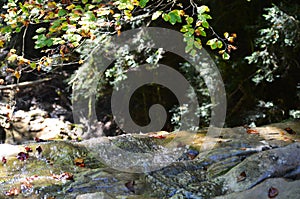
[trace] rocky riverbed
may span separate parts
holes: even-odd
[[[200,150],[203,143],[207,141],[205,128],[198,132],[154,132],[146,134],[130,134],[111,137],[100,137],[82,141],[80,128],[72,124],[59,119],[48,118],[42,111],[19,112],[2,133],[6,134],[3,140],[4,144],[0,144],[0,198],[100,198],[234,198],[299,198],[300,176],[300,121],[288,121],[255,128],[244,127],[228,128],[221,129],[221,135],[209,139],[216,143],[212,149],[206,151]],[[151,167],[140,168],[139,159],[146,158],[149,153],[157,156],[157,163],[164,165],[155,169]],[[106,151],[110,145],[131,153],[137,153],[136,157],[122,154],[113,154],[119,152]],[[176,142],[169,148],[169,144],[173,142],[176,136]],[[194,136],[192,140],[186,138],[192,135]]]

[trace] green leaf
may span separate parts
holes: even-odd
[[[51,42],[46,40],[50,40],[43,34],[40,35],[37,35],[32,38],[35,39],[36,39],[34,48],[39,49],[37,48],[42,48],[48,45],[52,46],[51,45],[53,44],[49,43]]]
[[[226,33],[225,31],[224,36],[226,39],[229,37],[229,33],[227,32]]]
[[[77,47],[81,44],[78,42],[73,42],[71,43],[75,46],[73,47]]]
[[[189,32],[185,32],[187,33],[184,33],[184,37],[192,37],[194,35]]]
[[[176,22],[180,23],[182,22],[180,14],[180,11],[178,10],[174,10],[170,12],[169,13],[170,18],[169,22],[173,25],[177,23]]]
[[[169,14],[170,18],[169,22],[173,25],[176,24],[177,21],[177,17],[175,13],[174,12],[170,12]]]
[[[163,12],[164,11],[155,11],[157,12],[153,13],[152,18],[152,20],[156,20]]]
[[[165,21],[169,21],[170,20],[170,16],[167,14],[163,13],[162,17]]]
[[[206,32],[203,30],[201,30],[200,33],[201,36],[206,37]]]
[[[210,12],[210,9],[207,7],[209,6],[203,5],[197,8],[197,12],[201,14],[205,12]]]
[[[181,32],[188,32],[191,27],[191,25],[186,25],[182,26],[182,27],[180,31]]]
[[[36,49],[38,49],[43,47],[45,46],[41,43],[36,43],[34,47]]]
[[[223,46],[223,45],[222,41],[218,40],[217,42],[217,46],[218,48],[222,48]]]
[[[43,34],[39,35],[38,34],[37,40],[42,41],[44,41],[48,38]]]
[[[209,28],[209,23],[207,21],[203,21],[202,24],[203,27],[205,28]]]
[[[195,30],[192,28],[191,27],[188,31],[191,35],[194,34]]]
[[[15,32],[16,30],[16,34],[17,33],[21,32],[21,28],[20,27],[16,27]]]
[[[127,8],[127,4],[125,3],[120,3],[118,6],[118,7],[119,10],[123,10]]]
[[[218,52],[220,55],[224,54],[225,50],[221,50]]]
[[[40,20],[37,18],[32,19],[34,20],[34,22],[38,24],[39,22],[40,24]]]
[[[224,52],[222,55],[222,58],[225,60],[229,60],[230,59],[230,55],[228,53]]]
[[[36,68],[36,63],[35,62],[31,62],[30,65],[31,68],[34,69]]]
[[[79,42],[82,38],[82,36],[78,34],[73,34],[75,35],[71,35],[69,38],[70,41],[73,42]]]
[[[67,13],[67,11],[63,9],[60,9],[58,12],[58,16],[61,17],[66,15]]]
[[[200,36],[206,37],[206,32],[205,32],[203,27],[198,27],[195,31],[195,32],[197,35],[197,36],[201,35]]]
[[[1,33],[8,33],[12,32],[12,30],[11,26],[6,26],[2,28],[1,29]]]
[[[214,50],[217,48],[217,43],[212,43],[214,44],[210,45],[211,49]]]
[[[192,51],[191,49],[190,55],[194,57],[196,54],[197,52],[194,48]]]
[[[47,47],[51,47],[53,44],[53,40],[50,38],[46,40],[45,43],[45,44]]]
[[[202,47],[202,44],[200,39],[198,38],[197,37],[195,42],[194,40],[194,46],[199,49],[203,48]]]
[[[53,40],[53,45],[55,45],[62,44],[60,45],[65,44],[65,41],[63,39],[59,38],[52,38]]]
[[[23,6],[24,5],[20,2],[19,1],[19,5],[22,10],[22,12],[26,14],[27,15],[28,14],[28,10],[27,7]]]
[[[61,21],[59,20],[55,20],[50,28],[51,29],[55,29],[61,25]]]
[[[188,53],[193,49],[193,45],[187,45],[185,48],[185,52]]]
[[[184,40],[187,44],[189,46],[193,46],[194,44],[194,36],[188,36],[190,37],[185,37]]]
[[[206,14],[202,14],[202,16],[206,19],[212,19],[212,17],[210,15]]]
[[[150,0],[140,0],[139,5],[141,8],[144,8],[148,2]]]
[[[97,19],[92,11],[89,11],[85,13],[84,16],[90,21],[96,21]]]
[[[88,3],[88,0],[82,0],[83,5],[84,4]]]
[[[131,3],[126,3],[126,8],[129,10],[133,10],[134,9],[134,5]]]
[[[218,43],[218,39],[215,38],[213,39],[208,40],[206,44],[210,46],[212,50],[216,49],[218,46],[217,41]]]
[[[42,27],[40,29],[39,27],[36,31],[36,33],[40,34],[41,33],[45,32],[46,30],[46,28]]]
[[[213,39],[211,39],[207,41],[206,45],[212,46],[211,45],[217,42],[217,39],[215,38]]]
[[[130,18],[132,17],[132,15],[131,10],[124,10],[125,17],[126,16]]]
[[[188,24],[192,24],[194,20],[192,17],[187,17],[186,20]]]
[[[67,31],[69,27],[67,26],[69,25],[68,22],[64,22],[61,24],[61,28],[63,31]]]

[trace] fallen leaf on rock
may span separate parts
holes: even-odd
[[[46,140],[41,139],[37,137],[36,137],[33,139],[37,142],[46,142]]]
[[[275,198],[279,193],[278,189],[277,189],[273,187],[271,187],[268,192],[268,197],[271,198]]]
[[[7,196],[16,196],[20,194],[20,189],[15,187],[11,189],[4,194]]]
[[[28,177],[24,180],[31,182],[37,179],[38,177],[38,175],[34,175],[29,177]]]
[[[32,152],[33,151],[30,147],[26,146],[25,147],[26,152]]]
[[[26,180],[22,182],[21,185],[21,190],[24,190],[32,188],[34,186],[30,183],[31,182]]]
[[[254,129],[250,129],[250,128],[245,131],[249,134],[258,134],[260,133],[256,130]]]
[[[283,136],[285,135],[285,132],[281,131],[280,130],[280,135]]]
[[[52,173],[52,178],[58,180],[74,180],[73,176],[74,175],[68,172],[65,172],[59,175],[53,174]]]
[[[74,161],[75,165],[81,167],[85,167],[84,160],[85,159],[80,158],[76,158]]]
[[[135,186],[135,181],[131,180],[133,181],[130,181],[126,183],[125,184],[125,185],[129,191],[133,192],[134,193],[135,193],[134,184]]]
[[[292,129],[289,127],[288,127],[284,129],[287,133],[294,135],[297,133]]]
[[[18,152],[17,159],[18,159],[22,161],[27,160],[29,158],[29,154],[24,152],[20,152],[19,154]]]
[[[252,129],[250,129],[252,128],[247,125],[242,126],[245,128],[247,133],[250,134],[259,134],[258,130]]]
[[[2,157],[2,163],[5,164],[7,163],[7,159],[4,157]]]
[[[283,141],[291,141],[291,139],[285,136],[283,137]]]
[[[158,139],[165,139],[169,133],[165,131],[159,131],[161,132],[156,132],[152,134],[149,135],[150,137]]]
[[[42,146],[38,146],[37,148],[36,146],[36,149],[38,153],[38,154],[42,154],[40,153],[43,151],[41,147]]]
[[[244,171],[240,173],[238,177],[237,175],[237,182],[240,182],[245,180],[247,176],[245,171]]]
[[[165,139],[167,137],[163,135],[155,135],[151,137],[159,139]]]
[[[73,176],[74,175],[68,172],[65,172],[61,174],[60,178],[66,180],[74,180]]]

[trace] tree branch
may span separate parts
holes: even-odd
[[[52,78],[43,78],[45,79],[41,79],[33,81],[22,82],[17,84],[5,85],[6,86],[1,85],[0,88],[0,90],[4,90],[9,89],[19,88],[28,86],[32,86],[38,84],[48,81],[52,80]]]

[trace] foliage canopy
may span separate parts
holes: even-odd
[[[27,65],[32,69],[48,71],[54,66],[66,62],[70,62],[70,54],[77,51],[80,55],[80,59],[74,60],[80,64],[84,61],[88,54],[88,51],[82,51],[82,47],[86,47],[102,39],[104,35],[111,34],[120,34],[125,29],[138,27],[144,25],[150,25],[152,21],[162,19],[175,27],[178,23],[181,28],[179,30],[183,33],[186,44],[186,51],[192,55],[196,53],[195,48],[202,48],[202,41],[201,37],[206,37],[211,28],[208,21],[213,18],[209,15],[210,9],[205,5],[199,5],[190,0],[189,5],[184,5],[183,2],[170,0],[166,1],[132,0],[116,0],[112,1],[94,0],[74,0],[52,1],[32,0],[26,1],[12,0],[8,0],[7,4],[3,7],[1,16],[2,20],[0,32],[2,36],[0,42],[1,47],[7,46],[13,35],[18,33],[23,35],[22,48],[16,52],[12,46],[10,53],[6,60],[11,67],[15,69],[17,68],[16,77],[19,78],[22,71],[28,69]],[[228,32],[223,39],[213,32],[212,38],[205,43],[213,49],[218,49],[224,59],[229,59],[229,51],[236,48],[230,44],[236,36],[235,34],[229,36]],[[46,54],[38,60],[31,60],[29,56],[26,57],[25,46],[27,41],[25,41],[28,26],[39,25],[33,38],[35,42],[34,48],[42,50]]]

